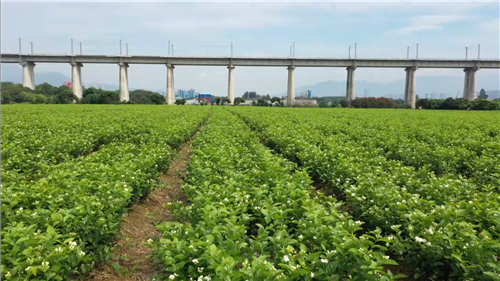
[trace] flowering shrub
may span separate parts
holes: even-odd
[[[398,145],[393,139],[426,139],[421,144],[433,145],[436,140],[444,139],[437,143],[443,147],[448,145],[451,152],[464,151],[461,145],[453,146],[455,142],[462,142],[464,146],[473,146],[466,140],[452,140],[442,135],[442,131],[429,129],[420,125],[427,134],[404,129],[390,123],[380,124],[376,119],[388,120],[384,115],[399,114],[392,111],[362,114],[342,111],[326,116],[327,111],[305,111],[274,112],[263,109],[251,110],[238,108],[233,110],[260,133],[262,140],[269,146],[300,165],[311,175],[320,181],[328,182],[332,192],[345,201],[351,215],[355,218],[366,222],[366,229],[381,228],[390,239],[399,241],[389,247],[389,251],[411,267],[417,278],[498,280],[500,271],[498,252],[500,248],[500,198],[497,186],[492,185],[499,176],[482,173],[478,179],[475,172],[467,174],[470,178],[454,175],[453,160],[442,166],[444,175],[437,176],[432,172],[433,166],[426,161],[446,159],[430,150],[417,150],[416,155],[421,151],[432,156],[428,158],[422,158],[423,165],[404,165],[412,162],[395,161],[390,157],[396,148],[385,145],[381,138]],[[473,162],[468,167],[499,171],[497,165],[490,161],[481,164],[484,159],[498,159],[498,152],[487,155],[482,154],[499,145],[497,137],[488,137],[489,131],[481,132],[463,120],[462,126],[467,127],[476,139],[483,142],[474,154],[455,154]],[[421,113],[411,113],[413,118],[427,118]],[[370,132],[381,131],[373,136],[374,144],[370,144]],[[498,132],[500,127],[491,127],[491,131]],[[405,150],[395,152],[404,156]]]
[[[110,252],[108,245],[120,227],[122,216],[132,201],[146,195],[154,185],[159,174],[166,169],[175,151],[171,147],[176,147],[192,135],[196,130],[208,117],[208,110],[171,109],[175,112],[147,107],[133,107],[140,119],[123,120],[128,115],[126,106],[114,111],[117,107],[69,107],[47,107],[51,109],[59,108],[66,119],[73,119],[71,113],[75,111],[83,115],[101,115],[99,126],[95,126],[93,130],[108,130],[107,122],[129,123],[130,135],[125,134],[122,139],[116,138],[90,155],[68,160],[42,168],[43,172],[35,178],[25,172],[34,170],[7,170],[7,176],[4,181],[4,167],[2,166],[1,252],[2,256],[1,274],[2,278],[16,280],[66,280],[72,275],[89,271],[96,260],[105,258]],[[20,136],[27,135],[26,139],[34,139],[22,124],[30,122],[19,115],[20,120],[11,124],[2,122],[2,130],[5,125],[11,134]],[[55,148],[37,158],[36,152],[31,152],[32,162],[36,164],[48,160],[57,149]],[[19,114],[16,110],[37,112],[39,107],[15,106],[8,109],[4,116],[11,114]],[[65,140],[55,140],[51,138],[58,138],[58,130],[66,130],[65,126],[49,128],[54,131],[52,137],[45,135],[47,143],[58,143],[63,144]],[[122,120],[101,118],[108,115],[121,115]],[[38,119],[51,118],[50,114],[39,113]],[[2,143],[8,143],[15,140],[2,138]],[[20,137],[19,141],[24,145],[25,138]],[[78,139],[78,130],[72,133]],[[77,124],[79,120],[73,120],[73,124]],[[101,134],[93,131],[94,136]],[[10,122],[13,118],[5,118]]]
[[[333,198],[314,193],[309,176],[295,165],[273,154],[259,143],[258,139],[241,120],[224,110],[216,110],[210,121],[192,144],[194,148],[189,167],[189,180],[183,187],[190,201],[187,207],[179,203],[170,205],[178,216],[190,222],[171,222],[159,225],[162,238],[150,242],[156,250],[155,260],[164,266],[166,278],[186,280],[210,280],[215,277],[222,280],[314,280],[334,279],[373,280],[390,280],[401,276],[393,276],[391,272],[383,269],[384,264],[397,264],[384,253],[390,240],[380,235],[380,229],[361,235],[363,222],[353,220],[350,216],[339,209],[340,204]]]

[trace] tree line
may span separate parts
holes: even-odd
[[[47,83],[37,85],[34,90],[23,86],[22,84],[17,84],[10,82],[1,82],[1,104],[18,103],[47,104],[70,104],[75,102],[85,104],[117,104],[121,103],[136,104],[164,104],[166,101],[165,96],[155,92],[140,89],[129,92],[129,102],[121,102],[119,91],[107,91],[102,89],[92,88],[85,88],[83,91],[83,96],[80,100],[73,94],[72,89],[67,86],[53,86]]]

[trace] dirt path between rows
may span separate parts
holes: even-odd
[[[197,137],[197,132],[191,139],[180,147],[177,154],[173,159],[166,173],[159,177],[160,185],[145,198],[136,203],[124,218],[124,227],[118,237],[118,241],[113,250],[113,257],[111,261],[100,265],[91,274],[88,279],[90,281],[96,280],[121,281],[151,280],[154,275],[161,272],[161,268],[151,262],[152,248],[145,244],[149,238],[159,238],[160,234],[157,229],[156,225],[161,222],[175,220],[170,210],[164,207],[165,203],[180,201],[187,204],[188,200],[184,192],[181,187],[183,180],[187,176],[186,169],[190,159],[191,145],[191,141]]]

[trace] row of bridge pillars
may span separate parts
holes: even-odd
[[[416,73],[417,67],[405,67],[406,74],[406,78],[404,96],[404,103],[410,107],[415,109],[416,97]],[[476,72],[480,69],[476,67],[464,68],[465,75],[464,82],[463,98],[470,100],[476,99]],[[76,62],[72,62],[72,89],[75,96],[80,100],[83,96],[83,88],[81,70],[83,64]],[[119,63],[120,70],[119,74],[120,88],[120,101],[129,101],[128,68],[128,63]],[[23,72],[23,86],[31,89],[35,89],[34,68],[36,63],[30,62],[22,62]],[[355,83],[355,66],[347,66],[346,101],[350,102],[356,98]],[[295,103],[295,66],[288,66],[288,73],[287,96],[287,105],[292,107]],[[167,104],[175,104],[174,81],[174,65],[167,63],[167,95],[166,100]],[[228,97],[232,104],[234,101],[234,65],[228,66]]]

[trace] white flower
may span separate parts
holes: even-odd
[[[358,220],[359,221],[355,221],[355,224],[360,225],[362,222]]]
[[[228,198],[224,198],[224,201],[228,202],[229,201]]]
[[[202,273],[204,269],[203,267],[198,267],[197,270],[199,273]]]
[[[391,257],[384,255],[385,260],[386,259],[389,259]]]
[[[175,278],[175,277],[172,273],[171,276],[170,274],[168,278],[171,280],[174,280]]]
[[[192,261],[194,264],[198,264],[199,263],[198,259],[193,259]]]
[[[11,275],[10,271],[8,271],[5,276],[6,277],[10,277]]]
[[[302,234],[297,237],[302,240],[303,239],[303,235]]]
[[[286,254],[283,258],[283,259],[285,262],[289,262],[289,258]]]
[[[77,243],[73,241],[70,241],[69,244],[70,249],[73,250],[77,245]]]
[[[431,242],[427,242],[426,244],[427,246],[431,246]]]
[[[41,266],[47,268],[49,267],[49,262],[44,261],[44,263],[43,261]]]
[[[321,262],[326,264],[327,262],[328,264],[328,260],[326,259],[321,259]]]
[[[314,277],[314,273],[312,271],[310,274],[310,277]]]
[[[153,241],[150,237],[147,241],[148,243],[152,243]]]
[[[79,253],[80,256],[85,256],[85,252],[81,251]]]
[[[416,241],[420,243],[425,243],[426,241],[426,240],[417,236],[415,237],[415,241]]]

